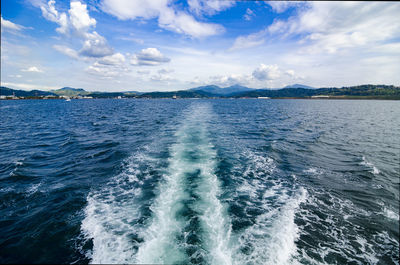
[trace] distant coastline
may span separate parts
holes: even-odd
[[[222,88],[215,86],[205,86],[184,90],[164,92],[140,92],[136,91],[120,92],[90,92],[80,88],[73,88],[67,87],[51,91],[33,90],[29,91],[12,89],[7,87],[0,87],[0,99],[5,100],[34,99],[62,99],[66,100],[73,99],[88,99],[111,98],[121,99],[128,98],[157,99],[188,99],[192,98],[197,99],[222,99],[220,98],[233,99],[253,98],[266,99],[369,99],[392,100],[400,100],[400,87],[391,85],[364,85],[336,88],[337,87],[327,88],[312,88],[302,85],[298,85],[298,87],[287,87],[279,89],[254,89],[242,86],[236,85],[230,87]]]

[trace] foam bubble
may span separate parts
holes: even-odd
[[[255,216],[254,224],[240,231],[233,235],[234,240],[236,241],[234,259],[234,264],[284,264],[296,262],[293,257],[297,249],[295,242],[299,234],[298,228],[294,221],[296,213],[301,203],[304,202],[307,196],[307,192],[304,188],[298,187],[294,184],[297,178],[293,175],[285,177],[275,177],[279,172],[276,168],[275,162],[272,158],[260,155],[250,152],[245,152],[248,159],[248,165],[244,173],[239,187],[237,196],[249,195],[252,199],[244,205],[245,209],[253,209],[261,214]]]
[[[126,170],[120,174],[111,179],[109,183],[100,190],[91,192],[87,197],[87,205],[84,211],[85,217],[81,225],[81,229],[86,240],[92,240],[93,246],[92,250],[86,254],[92,263],[98,264],[101,263],[116,263],[120,264],[137,262],[135,255],[141,240],[139,233],[144,227],[139,221],[143,216],[140,208],[144,205],[140,197],[142,193],[143,175],[151,175],[146,171],[139,171],[138,168],[141,164],[147,164],[146,157],[142,154],[131,156],[128,161]]]
[[[387,218],[399,221],[399,214],[396,213],[390,209],[386,207],[384,207],[383,212],[384,214]]]
[[[360,165],[363,165],[369,167],[371,169],[370,172],[375,175],[381,174],[380,173],[380,172],[378,168],[373,164],[372,163],[367,161],[365,157],[366,156],[362,156],[362,162],[361,160]]]

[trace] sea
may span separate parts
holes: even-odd
[[[188,264],[399,264],[400,110],[400,101],[370,100],[228,99],[85,99],[81,100],[16,100],[0,101],[0,263]]]

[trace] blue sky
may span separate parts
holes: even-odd
[[[301,2],[211,1],[195,0],[181,1],[159,0],[93,0],[83,1],[1,0],[1,85],[17,89],[55,89],[67,86],[83,88],[90,91],[163,91],[185,89],[208,84],[223,86],[238,84],[256,88],[279,88],[290,84],[299,83],[317,87],[358,85],[367,83],[400,85],[400,2]]]

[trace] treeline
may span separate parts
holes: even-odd
[[[282,98],[307,98],[319,96],[342,97],[356,98],[358,97],[379,98],[383,98],[400,99],[400,88],[392,85],[359,85],[361,86],[356,86],[337,88],[334,87],[330,88],[308,89],[300,88],[287,88],[275,90],[262,89],[239,93],[232,96],[236,98],[245,97],[259,97]]]
[[[75,91],[75,96],[82,96],[94,98],[182,98],[255,98],[259,97],[280,98],[350,98],[381,99],[400,99],[400,87],[391,85],[361,85],[355,86],[337,88],[335,87],[313,89],[303,88],[262,89],[255,89],[224,95],[212,93],[208,91],[198,90],[185,90],[165,92],[150,92],[146,93],[134,92],[88,92],[82,89]],[[31,90],[33,91],[16,90],[5,87],[0,87],[0,96],[13,96],[23,98],[33,98],[50,97],[57,98],[65,95],[66,89],[53,91]],[[68,95],[73,95],[69,91],[73,89],[69,89]]]

